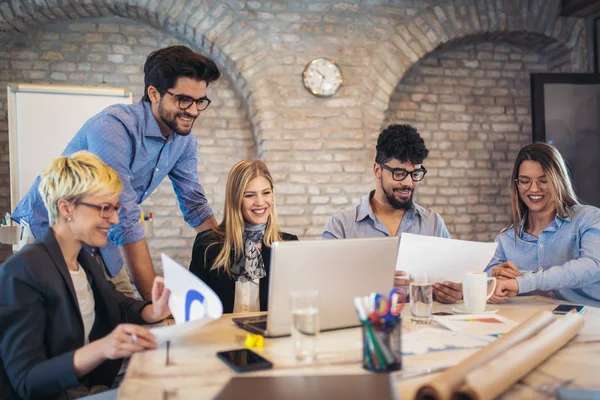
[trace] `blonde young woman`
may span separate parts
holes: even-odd
[[[137,324],[158,322],[170,314],[167,304],[169,291],[164,288],[162,278],[155,279],[152,291],[152,304],[126,297],[107,281],[101,268],[93,256],[83,249],[84,244],[94,247],[106,246],[109,229],[118,223],[119,199],[122,188],[121,180],[116,172],[90,153],[83,151],[70,156],[56,158],[42,176],[39,190],[48,212],[51,225],[37,242],[27,246],[7,260],[0,268],[0,392],[0,399],[70,398],[111,386],[124,358],[136,352],[156,347],[155,339],[149,331]]]
[[[516,159],[512,175],[511,196],[511,223],[497,236],[498,247],[495,255],[485,271],[498,278],[496,291],[491,301],[502,302],[509,297],[532,292],[543,293],[548,296],[576,303],[600,306],[600,210],[594,206],[580,205],[574,192],[564,160],[556,148],[544,143],[535,143],[522,147]]]
[[[222,301],[224,313],[232,313],[263,311],[267,310],[268,298],[270,255],[270,247],[273,242],[282,241],[298,240],[297,236],[281,232],[278,225],[274,207],[273,180],[265,164],[259,160],[241,160],[231,170],[227,179],[223,222],[216,228],[198,234],[195,240],[190,267],[190,271],[197,275],[215,291]]]

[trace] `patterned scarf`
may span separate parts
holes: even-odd
[[[252,225],[246,223],[243,235],[244,253],[234,264],[230,270],[235,281],[245,282],[257,280],[266,276],[266,272],[261,252],[256,243],[262,243],[266,224]]]

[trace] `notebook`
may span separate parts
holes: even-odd
[[[297,376],[233,377],[215,398],[214,400],[237,400],[241,399],[248,400],[256,399],[265,400],[321,400],[341,399],[346,400],[363,400],[368,399],[387,400],[398,399],[392,376],[386,373],[379,374],[345,375]]]

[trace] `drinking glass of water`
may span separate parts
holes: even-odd
[[[291,333],[295,358],[301,360],[313,361],[315,359],[317,350],[317,341],[319,333],[318,291],[314,290],[303,290],[291,292],[291,299],[292,321]]]
[[[427,324],[431,322],[432,316],[432,309],[433,297],[432,299],[433,285],[428,280],[426,275],[420,276],[418,274],[410,284],[410,302],[411,322],[418,324]]]

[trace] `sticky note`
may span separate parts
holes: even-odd
[[[245,345],[248,348],[263,348],[264,346],[264,337],[261,335],[248,333],[246,336]]]

